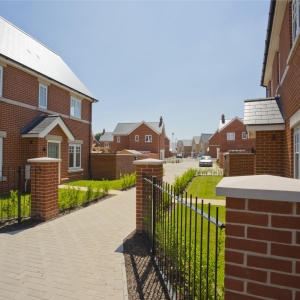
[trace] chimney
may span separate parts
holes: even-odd
[[[222,123],[223,124],[225,124],[225,115],[223,113],[221,117]]]
[[[161,115],[160,120],[159,127],[161,127],[163,122],[163,119]]]
[[[105,128],[104,127],[102,134],[103,136],[105,132]]]

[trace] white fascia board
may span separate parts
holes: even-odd
[[[278,50],[279,44],[279,40],[280,32],[281,30],[284,17],[286,6],[288,2],[287,0],[282,0],[280,1],[276,1],[276,5],[273,22],[272,32],[271,34],[269,47],[268,54],[265,71],[263,82],[264,86],[267,86],[270,79],[271,79],[272,75],[272,68],[274,60],[275,55]]]
[[[220,129],[219,128],[219,132],[220,132],[224,129],[229,125],[235,121],[235,120],[239,120],[243,125],[244,123],[240,118],[236,116],[236,117],[231,120],[231,121],[226,124]]]
[[[42,138],[43,138],[57,125],[59,125],[64,132],[68,138],[69,140],[74,141],[74,137],[73,135],[67,127],[59,115],[52,123],[41,132],[39,133],[39,137]]]

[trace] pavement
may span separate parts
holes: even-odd
[[[124,192],[111,191],[115,196],[98,203],[30,229],[0,234],[0,300],[18,300],[51,299],[55,300],[66,299],[90,300],[94,299],[114,299],[118,300],[127,299],[127,291],[125,267],[122,251],[122,240],[135,229],[135,200],[136,188]],[[184,159],[180,164],[164,164],[165,172],[164,181],[173,183],[175,175],[181,175],[186,169],[198,167],[198,160],[192,159]],[[220,205],[223,200],[215,200]]]

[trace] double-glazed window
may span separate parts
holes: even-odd
[[[139,135],[135,135],[135,142],[138,142],[139,140]]]
[[[0,66],[0,97],[2,97],[3,85],[3,68],[4,67]]]
[[[120,143],[120,137],[118,135],[117,139],[117,143]]]
[[[71,102],[70,107],[71,107],[70,111],[70,115],[73,117],[77,118],[81,118],[81,100],[79,100],[73,97],[71,97]]]
[[[243,132],[242,135],[242,139],[247,139],[247,132]]]
[[[53,158],[58,158],[56,159],[60,158],[59,149],[59,143],[53,142],[48,142],[48,157]]]
[[[104,146],[105,148],[109,148],[109,142],[104,142]]]
[[[300,127],[299,127],[294,130],[294,178],[296,179],[300,179],[300,169],[299,154],[299,150],[300,132]]]
[[[39,107],[43,108],[47,108],[47,86],[42,84],[40,84],[39,87]]]
[[[292,38],[293,42],[294,42],[297,36],[299,31],[300,21],[300,0],[293,0],[292,5]]]
[[[81,168],[81,145],[75,144],[69,144],[69,169],[72,169]]]
[[[235,140],[235,133],[234,132],[231,132],[227,133],[227,140]]]
[[[152,142],[152,135],[145,135],[145,142]]]

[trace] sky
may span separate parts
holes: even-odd
[[[242,0],[230,1],[223,0],[215,1],[171,1],[52,1],[0,1],[0,15],[60,55],[67,64],[85,85],[99,102],[93,106],[93,133],[102,132],[104,127],[107,133],[113,131],[117,123],[148,122],[158,122],[161,115],[164,121],[167,135],[171,140],[190,139],[203,133],[214,133],[217,129],[222,113],[227,120],[236,117],[243,118],[243,100],[265,97],[266,91],[260,84],[269,8],[270,4],[269,0],[251,1]]]

